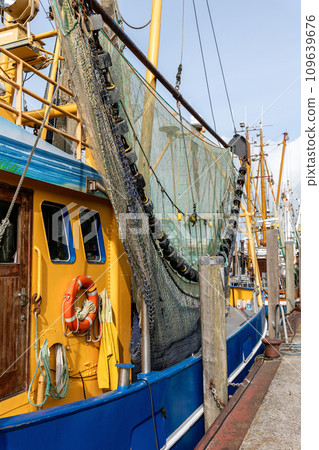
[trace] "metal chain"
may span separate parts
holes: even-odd
[[[219,410],[222,411],[225,406],[224,402],[223,404],[222,402],[218,396],[217,393],[213,380],[210,380],[210,389],[212,393],[214,399]]]
[[[243,382],[239,383],[228,382],[228,386],[238,387],[240,386],[244,386],[244,380],[245,382],[246,380],[249,385],[250,383],[250,379],[249,381],[246,377],[243,381]]]

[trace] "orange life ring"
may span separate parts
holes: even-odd
[[[98,293],[94,283],[91,277],[89,276],[80,275],[72,280],[69,284],[67,288],[64,296],[63,309],[64,319],[69,329],[73,332],[83,332],[89,329],[90,326],[92,325],[97,313],[99,300],[98,297]],[[95,306],[94,310],[89,312],[87,316],[83,320],[79,320],[75,312],[75,302],[77,293],[80,288],[82,288],[86,290],[87,299],[93,302],[94,306]]]

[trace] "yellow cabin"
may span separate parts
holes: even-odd
[[[118,334],[119,362],[130,362],[128,350],[131,324],[130,272],[126,255],[119,239],[115,217],[109,201],[101,194],[89,194],[85,192],[86,176],[99,178],[99,174],[90,167],[43,142],[37,149],[10,217],[10,225],[3,236],[8,245],[2,245],[0,257],[0,292],[6,297],[2,307],[7,313],[1,315],[1,330],[6,330],[1,341],[1,367],[7,368],[0,385],[1,415],[5,416],[35,410],[28,400],[27,388],[36,368],[35,349],[35,321],[34,310],[38,307],[38,349],[47,338],[53,368],[55,344],[63,344],[66,350],[70,376],[67,401],[71,402],[81,398],[95,396],[103,391],[98,387],[97,372],[100,342],[92,342],[97,339],[92,334],[91,341],[87,342],[87,337],[71,334],[69,328],[63,322],[62,307],[65,291],[71,280],[79,275],[91,276],[99,293],[106,288],[112,303],[113,319]],[[17,142],[1,136],[3,152],[1,156],[0,219],[3,219],[20,178],[15,174],[20,173],[28,149],[36,138],[20,128]],[[12,137],[14,125],[1,118],[1,128],[6,127],[6,135]],[[34,382],[30,395],[31,400],[36,403],[37,382]],[[55,402],[50,396],[43,407],[52,407]],[[116,371],[116,381],[113,389],[117,387],[117,370],[114,363],[110,370]],[[44,163],[47,167],[45,173],[38,170]],[[80,302],[87,296],[79,291]],[[7,334],[8,326],[12,331]]]

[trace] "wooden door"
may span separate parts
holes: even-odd
[[[10,217],[10,224],[6,230],[0,245],[0,400],[26,390],[28,381],[29,337],[30,308],[31,236],[32,204],[32,193],[21,190]],[[14,193],[15,189],[7,185],[0,184],[0,223],[5,216]]]

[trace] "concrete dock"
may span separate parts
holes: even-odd
[[[301,338],[300,327],[293,340],[295,347],[291,349],[287,348],[286,344],[281,345],[281,358],[270,360],[260,360],[255,363],[245,381],[237,390],[226,406],[197,446],[196,450],[210,449],[271,450],[283,449],[288,450],[297,450],[301,448],[301,365],[300,346]]]
[[[297,450],[301,448],[301,357],[294,352],[282,350],[282,361],[272,381],[261,405],[240,447],[240,450],[251,450],[255,449],[266,450],[276,450],[280,449],[291,450]],[[300,343],[300,335],[294,339],[294,343]]]

